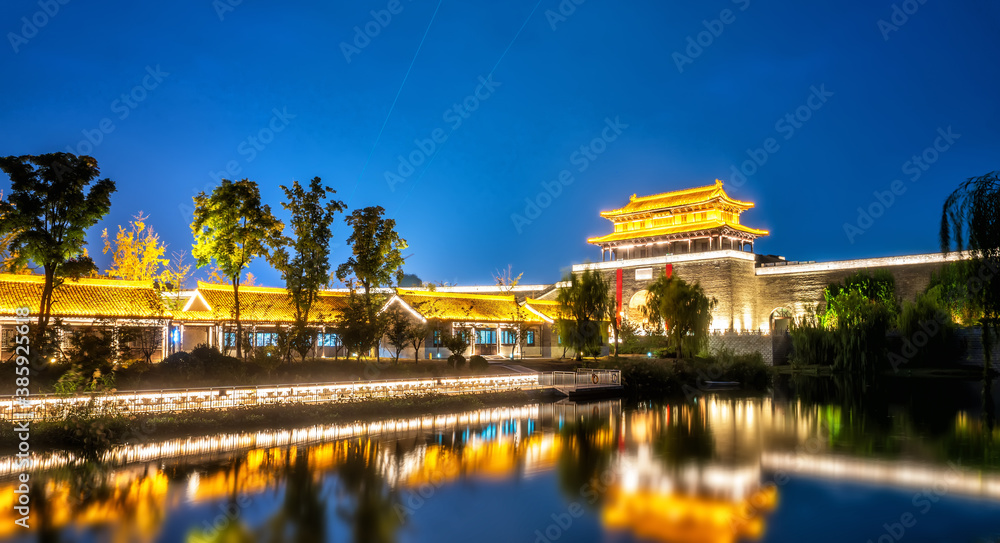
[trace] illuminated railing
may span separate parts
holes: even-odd
[[[547,374],[519,374],[476,377],[440,378],[325,383],[298,385],[272,385],[248,387],[222,387],[124,392],[97,395],[67,396],[48,394],[33,395],[26,401],[12,396],[0,397],[0,416],[7,420],[59,420],[72,413],[74,408],[90,405],[91,413],[142,414],[310,403],[341,403],[367,399],[422,396],[435,393],[446,394],[493,392],[547,388],[557,385],[541,382]],[[620,383],[620,373],[614,370],[576,374],[575,386],[612,386]],[[560,377],[558,386],[571,385],[568,378]]]
[[[621,386],[621,379],[620,370],[593,370],[581,369],[574,372],[551,372],[538,375],[538,385],[544,387],[572,387],[577,388],[600,387],[616,387]]]

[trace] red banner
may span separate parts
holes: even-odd
[[[668,263],[665,266],[665,274],[667,278],[671,278],[672,276],[672,264]]]
[[[623,270],[619,268],[616,272],[616,316],[619,326],[621,322],[622,299],[623,285]]]

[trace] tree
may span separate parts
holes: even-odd
[[[452,355],[457,355],[462,356],[468,348],[470,344],[470,338],[465,330],[458,330],[454,332],[448,331],[446,330],[442,335],[441,344],[450,351]]]
[[[295,324],[291,331],[294,337],[291,341],[304,349],[296,349],[304,359],[314,335],[308,330],[309,314],[321,288],[328,283],[330,274],[329,254],[332,235],[331,227],[336,213],[345,211],[344,203],[330,198],[336,191],[329,187],[324,187],[320,178],[316,177],[311,180],[308,192],[295,180],[292,187],[280,186],[288,200],[281,205],[291,213],[292,237],[283,240],[295,253],[291,257],[284,246],[275,252],[275,266],[282,274],[294,306]]]
[[[385,301],[385,296],[377,292],[381,288],[391,286],[393,278],[400,278],[403,261],[401,252],[408,245],[395,231],[395,220],[383,218],[384,210],[380,205],[356,210],[344,219],[353,230],[346,243],[352,247],[352,256],[336,269],[336,278],[347,283],[352,292],[352,300],[361,305],[359,310],[344,314],[344,319],[360,319],[355,322],[344,322],[362,343],[358,345],[359,351],[377,348],[379,340],[384,333],[387,320],[378,313]],[[360,287],[361,293],[354,294],[355,287]]]
[[[953,246],[959,252],[967,248],[970,253],[975,277],[981,283],[981,287],[969,289],[968,294],[983,308],[980,322],[984,355],[984,377],[989,375],[991,364],[991,347],[1000,325],[1000,280],[996,277],[1000,269],[1000,170],[965,180],[946,200],[942,210],[940,237],[942,253],[948,253]]]
[[[12,230],[0,233],[0,272],[7,273],[22,273],[25,269],[24,264],[18,265],[16,261],[16,254],[10,249],[17,232]],[[0,223],[6,222],[6,212],[0,209]],[[3,191],[0,191],[0,201],[3,201]]]
[[[409,330],[408,339],[408,344],[414,348],[414,360],[417,364],[419,360],[419,354],[421,346],[431,332],[431,326],[427,323],[412,323]]]
[[[407,316],[402,313],[398,308],[394,307],[386,311],[388,325],[385,337],[388,342],[393,348],[393,363],[397,365],[400,354],[405,348],[411,340],[411,323]]]
[[[657,313],[660,322],[664,323],[668,336],[676,347],[678,360],[683,356],[685,346],[689,355],[693,355],[707,339],[709,327],[712,319],[711,312],[718,302],[713,298],[709,300],[698,283],[690,284],[679,278],[662,275],[647,288],[651,294],[647,299],[647,314]]]
[[[241,272],[256,258],[263,257],[269,261],[273,261],[273,251],[281,246],[283,224],[273,216],[269,206],[261,202],[259,188],[255,182],[245,179],[234,182],[224,178],[209,196],[202,192],[194,197],[195,209],[191,228],[195,238],[192,254],[197,260],[198,267],[204,267],[214,261],[224,275],[232,280],[234,299],[233,317],[236,324],[237,338],[243,338],[240,316],[239,289]],[[242,358],[242,341],[236,341],[236,357]]]
[[[85,256],[85,232],[108,213],[111,204],[110,197],[116,190],[114,182],[108,178],[97,180],[100,172],[95,158],[65,153],[54,153],[39,155],[8,156],[0,158],[0,169],[10,177],[12,189],[7,201],[0,203],[0,236],[13,235],[8,248],[16,267],[32,262],[43,269],[45,277],[34,336],[40,341],[44,336],[50,317],[54,291],[68,277],[77,277],[88,274],[97,268],[91,259]]]
[[[528,330],[527,324],[525,320],[525,310],[521,304],[517,301],[515,293],[515,288],[519,283],[523,275],[523,272],[514,277],[512,273],[512,266],[509,264],[506,270],[496,270],[493,276],[496,285],[501,292],[505,295],[515,297],[515,306],[512,318],[509,322],[509,330],[514,337],[515,343],[521,358],[523,359],[523,345],[526,339]]]
[[[560,324],[559,329],[568,333],[561,339],[576,351],[576,360],[580,361],[584,352],[599,351],[603,341],[603,331],[608,313],[608,306],[613,304],[614,300],[610,298],[608,285],[599,271],[585,270],[581,275],[572,275],[564,280],[570,283],[569,287],[561,289],[556,297],[561,305],[561,313],[570,317],[562,320],[570,321],[570,324]]]
[[[129,231],[120,225],[114,242],[110,239],[107,229],[102,230],[102,238],[104,242],[104,254],[112,251],[112,263],[108,271],[109,276],[125,280],[144,281],[154,281],[162,278],[162,268],[169,265],[169,260],[162,257],[166,250],[152,227],[146,228],[147,217],[140,211],[131,221]]]
[[[164,286],[164,290],[171,293],[170,302],[170,309],[179,309],[183,305],[181,300],[180,293],[185,289],[186,283],[190,275],[192,265],[183,263],[187,256],[185,251],[175,251],[172,252],[170,261],[162,274]]]

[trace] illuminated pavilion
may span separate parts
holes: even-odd
[[[600,246],[602,253],[602,261],[641,258],[722,250],[753,251],[754,239],[768,235],[768,231],[751,228],[740,223],[740,213],[754,207],[753,203],[733,199],[725,192],[722,181],[716,180],[714,184],[705,186],[639,197],[634,194],[623,208],[600,212],[615,225],[612,233],[588,239],[589,243]]]

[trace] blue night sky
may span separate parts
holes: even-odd
[[[801,261],[936,252],[941,203],[961,180],[1000,168],[1000,113],[998,109],[1000,4],[986,0],[906,2],[893,2],[720,0],[704,2],[514,0],[506,2],[431,1],[285,2],[68,2],[49,18],[37,0],[5,0],[0,8],[2,91],[0,155],[71,151],[96,157],[104,175],[118,184],[111,212],[89,235],[90,253],[104,265],[99,234],[144,210],[171,250],[190,250],[190,197],[215,185],[218,177],[254,179],[271,207],[282,217],[280,184],[321,176],[352,209],[381,204],[409,244],[406,271],[429,281],[488,283],[494,270],[510,264],[529,282],[554,282],[569,265],[601,256],[585,239],[611,230],[598,211],[623,206],[630,197],[725,181],[732,197],[757,202],[742,222],[772,232],[756,250]],[[881,216],[859,226],[858,207],[870,208],[896,179],[899,192]],[[347,227],[338,221],[332,265],[347,259]],[[250,269],[267,285],[282,286],[280,277],[261,262]],[[573,176],[554,198],[538,197],[564,170]],[[746,163],[746,182],[734,184],[734,167],[741,168],[757,148],[758,164]],[[366,25],[377,36],[344,53]],[[414,174],[398,157],[415,157]],[[548,206],[526,211],[526,198]],[[857,228],[849,238],[845,222]]]

